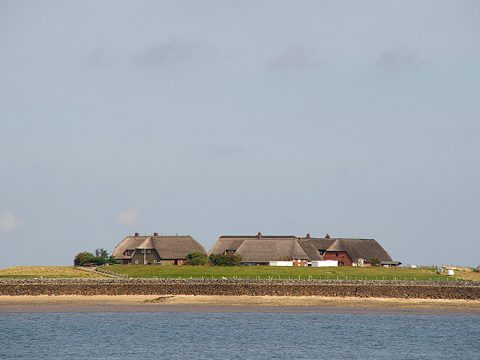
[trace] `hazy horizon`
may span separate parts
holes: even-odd
[[[202,1],[84,1],[80,2],[0,0],[0,244],[10,252],[0,260],[0,268],[16,265],[69,265],[77,252],[113,247],[129,233],[190,234],[208,250],[221,234],[281,234],[367,238],[376,238],[395,259],[407,264],[435,264],[480,265],[476,227],[480,214],[480,98],[480,3],[476,1]]]

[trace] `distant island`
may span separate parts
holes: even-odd
[[[84,296],[95,300],[99,304],[106,301],[119,296],[126,296],[137,305],[175,303],[179,296],[201,296],[196,300],[214,304],[218,302],[244,304],[262,304],[266,296],[278,298],[267,302],[280,307],[299,302],[293,299],[305,298],[316,299],[304,303],[346,304],[346,299],[372,299],[371,305],[387,301],[392,306],[418,306],[418,302],[405,303],[404,299],[426,300],[429,307],[448,306],[457,309],[480,309],[480,274],[476,268],[419,266],[405,267],[398,261],[394,261],[377,240],[371,239],[336,238],[328,235],[318,238],[308,234],[303,237],[291,235],[221,235],[208,253],[191,235],[142,235],[136,233],[121,240],[111,254],[101,247],[93,253],[85,251],[75,255],[74,266],[15,267],[0,270],[0,309],[9,309],[13,301],[23,301],[21,296],[49,296],[48,300],[62,297],[66,303],[75,304]],[[181,297],[180,303],[196,303]],[[49,303],[54,300],[39,301],[35,303]],[[140,298],[146,303],[138,303]],[[131,301],[124,298],[128,305]]]

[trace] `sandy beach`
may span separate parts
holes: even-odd
[[[51,296],[0,296],[0,313],[25,312],[289,312],[340,313],[380,313],[463,314],[480,315],[480,301],[472,300],[411,299],[373,298],[349,298],[306,296],[293,297],[281,296],[225,296],[159,295],[77,296],[73,295]]]

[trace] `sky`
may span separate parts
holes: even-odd
[[[78,252],[105,248],[110,251],[128,233],[190,234],[208,250],[221,234],[283,234],[342,237],[376,238],[395,259],[407,264],[427,265],[436,264],[479,265],[480,175],[480,2],[476,1],[278,1],[0,1],[0,242],[4,254],[0,259],[0,267],[19,265],[69,265]]]

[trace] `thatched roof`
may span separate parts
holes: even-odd
[[[381,261],[393,261],[389,255],[386,251],[376,240],[372,239],[351,239],[339,238],[334,240],[336,241],[326,250],[329,252],[335,252],[346,251],[350,256],[355,263],[359,258],[361,258],[368,260],[375,258],[379,259]]]
[[[317,248],[315,246],[310,240],[298,239],[298,242],[308,257],[309,262],[310,261],[318,261],[323,260],[323,259]]]
[[[291,260],[296,259],[301,259],[308,260],[309,257],[307,256],[295,238],[289,239],[282,238],[278,239],[245,239],[235,253],[242,256],[242,262],[255,262],[257,263],[273,261],[285,259]]]
[[[226,251],[236,251],[244,241],[249,240],[256,240],[260,241],[269,240],[289,240],[296,239],[296,237],[292,235],[280,236],[261,236],[237,235],[233,236],[225,235],[220,237],[211,249],[209,253],[218,254],[222,254]]]
[[[329,238],[304,238],[300,239],[304,242],[307,242],[311,244],[315,249],[324,251],[328,249],[335,241],[335,239]]]
[[[175,236],[165,235],[161,236],[128,236],[121,241],[115,248],[113,252],[113,256],[118,259],[122,259],[131,258],[131,256],[125,256],[124,253],[126,250],[145,249],[155,249],[161,259],[184,259],[189,253],[198,252],[206,253],[204,248],[194,239],[190,236],[174,235]]]
[[[354,262],[361,258],[368,260],[372,258],[377,258],[381,261],[392,261],[389,255],[377,241],[372,239],[326,238],[301,237],[302,238],[291,235],[277,236],[266,236],[259,234],[256,236],[221,236],[217,241],[209,253],[222,254],[226,251],[231,251],[242,256],[242,262],[265,262],[279,260],[283,258],[300,259],[307,259],[311,261],[323,260],[322,254],[324,251],[333,252],[347,251]]]

